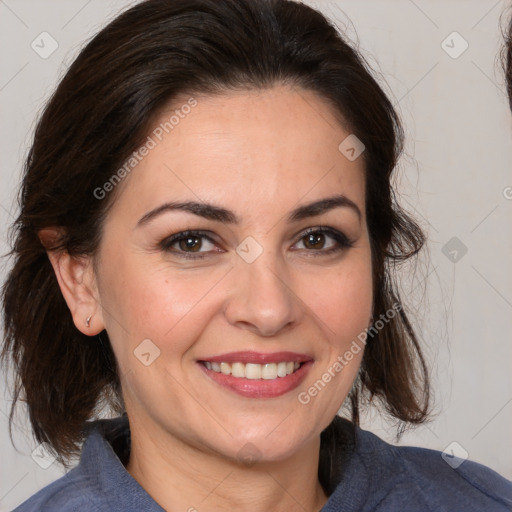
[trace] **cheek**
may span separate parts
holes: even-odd
[[[161,350],[172,348],[173,352],[182,352],[187,349],[191,338],[201,330],[200,318],[207,318],[197,314],[208,302],[208,298],[204,299],[219,280],[222,272],[212,272],[200,274],[172,272],[167,265],[149,265],[146,257],[124,257],[120,255],[116,258],[110,257],[115,263],[106,268],[101,276],[100,294],[108,333],[115,351],[123,366],[123,360],[128,364],[134,364],[129,355],[145,339],[151,339]],[[186,327],[187,336],[183,336],[182,330]]]
[[[367,329],[372,311],[373,291],[372,270],[370,253],[366,249],[354,251],[335,271],[316,276],[316,290],[308,305],[319,319],[317,325],[322,328],[325,339],[319,347],[321,355],[311,377],[298,394],[297,399],[303,414],[316,418],[316,429],[321,430],[328,425],[341,406],[350,391],[358,372],[364,352],[364,342],[361,342],[361,335]]]
[[[359,252],[353,255],[343,264],[331,272],[319,272],[310,276],[302,282],[300,296],[320,320],[327,337],[338,345],[357,335],[368,326],[372,308],[373,294],[371,259],[366,253]]]

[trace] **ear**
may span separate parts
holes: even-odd
[[[96,277],[91,256],[72,256],[63,249],[53,249],[62,235],[62,229],[53,227],[41,230],[38,234],[43,246],[47,249],[47,253],[54,270],[62,294],[72,315],[74,323],[78,330],[87,335],[93,336],[105,329]],[[90,316],[89,326],[87,320]]]

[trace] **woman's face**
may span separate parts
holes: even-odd
[[[156,144],[125,179],[105,222],[96,264],[96,275],[103,326],[107,329],[119,366],[124,398],[133,429],[161,439],[165,438],[229,458],[258,458],[279,461],[315,441],[335,415],[350,390],[362,358],[361,350],[341,368],[335,364],[369,323],[372,303],[371,255],[365,215],[365,187],[363,157],[349,161],[337,148],[350,133],[341,128],[329,106],[313,93],[282,86],[266,90],[231,92],[213,97],[196,97],[197,104],[159,139],[150,133]],[[181,104],[174,104],[155,124],[165,123]],[[162,205],[197,203],[189,208],[162,208]],[[187,230],[201,232],[170,239]]]

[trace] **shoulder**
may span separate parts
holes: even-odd
[[[88,464],[84,464],[82,455],[80,464],[57,480],[42,489],[16,508],[13,512],[77,512],[83,510],[90,510],[101,511],[106,509],[101,502],[100,484],[96,478],[87,471]],[[90,445],[98,445],[98,440],[95,433],[87,440],[88,448],[88,456],[90,456]]]
[[[356,453],[369,475],[370,483],[382,490],[381,506],[375,510],[392,510],[397,506],[403,509],[446,511],[462,510],[467,511],[503,512],[512,510],[512,483],[494,471],[478,463],[447,456],[439,451],[416,447],[394,446],[385,442],[372,433],[357,429]]]
[[[462,459],[434,450],[412,447],[395,447],[396,454],[403,460],[404,469],[426,490],[445,496],[445,500],[456,500],[456,503],[467,503],[467,510],[473,510],[475,504],[485,504],[487,508],[477,510],[512,510],[512,482],[506,479],[493,470],[481,464],[468,460]]]
[[[130,436],[128,419],[124,416],[117,418],[92,422],[83,430],[87,437],[83,446],[79,464],[65,475],[40,491],[12,512],[80,512],[84,511],[105,512],[121,511],[126,512],[163,512],[163,510],[151,497],[131,476],[125,468],[130,449]]]
[[[103,499],[105,493],[101,492],[105,484],[101,475],[105,473],[105,466],[112,466],[112,462],[115,458],[115,454],[105,435],[105,427],[108,423],[103,421],[89,423],[84,429],[85,441],[83,445],[79,464],[57,480],[42,489],[20,505],[12,512],[77,512],[83,510],[103,511],[108,509]],[[119,428],[119,421],[111,421],[112,426]]]
[[[73,469],[57,480],[39,491],[26,501],[16,508],[13,512],[77,512],[83,510],[95,510],[99,511],[106,510],[98,500],[100,493],[95,481],[90,479],[80,471],[79,467]]]

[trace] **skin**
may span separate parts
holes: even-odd
[[[146,156],[116,190],[116,200],[105,221],[99,252],[92,257],[72,258],[65,253],[50,255],[63,293],[78,329],[91,336],[107,329],[120,369],[122,386],[132,434],[132,451],[127,470],[165,510],[218,511],[232,507],[246,511],[287,511],[301,507],[308,511],[320,510],[327,499],[317,479],[320,433],[332,420],[350,390],[360,365],[362,350],[305,406],[297,396],[315,383],[368,325],[372,307],[371,253],[365,215],[365,186],[363,157],[351,162],[338,151],[338,146],[350,133],[341,126],[331,107],[314,93],[281,85],[266,90],[231,92],[215,96],[195,96],[199,104]],[[197,360],[242,349],[263,352],[291,351],[307,354],[315,361],[306,378],[297,389],[275,398],[245,398],[220,386],[200,370]],[[168,211],[137,227],[144,214],[168,201],[209,202],[235,212],[241,221],[235,226],[180,211]],[[339,194],[346,196],[360,209],[361,217],[350,207],[342,207],[296,222],[287,222],[288,213],[299,206]],[[215,241],[200,238],[202,259],[185,259],[177,242],[166,252],[159,244],[163,239],[188,229],[207,231]],[[314,246],[302,232],[320,226],[330,227],[345,234],[353,244],[328,255],[325,250],[340,246],[328,233]],[[264,250],[254,262],[248,263],[237,254],[236,247],[250,235]],[[143,339],[150,339],[161,354],[147,367],[133,353]],[[240,456],[249,443],[256,455],[257,462],[245,465]],[[176,103],[155,124],[168,118]],[[84,320],[92,314],[89,328]]]

